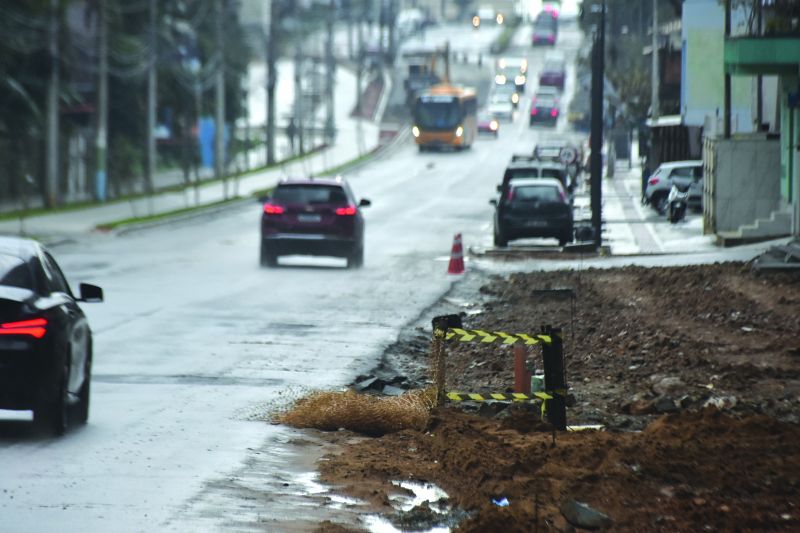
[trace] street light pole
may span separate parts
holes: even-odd
[[[600,21],[592,52],[591,130],[590,145],[591,154],[590,165],[590,172],[592,223],[595,247],[599,248],[602,244],[602,158],[604,111],[604,68],[606,0],[603,0],[601,10]]]

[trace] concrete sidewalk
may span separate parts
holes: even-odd
[[[354,74],[340,67],[336,74],[336,113],[337,135],[332,145],[304,158],[277,167],[236,178],[232,176],[223,182],[212,182],[175,192],[162,192],[136,199],[116,201],[80,209],[71,209],[33,216],[22,221],[15,219],[0,222],[0,234],[25,234],[48,240],[55,240],[72,237],[94,231],[99,226],[126,219],[169,213],[178,210],[215,204],[225,200],[248,197],[257,191],[272,187],[284,176],[305,176],[322,173],[367,154],[378,147],[379,129],[377,124],[349,116],[356,99],[356,79]],[[176,183],[183,183],[182,175],[173,173],[172,179],[178,178]],[[160,179],[158,185],[162,188],[170,180]],[[229,167],[229,171],[236,168],[234,161]]]

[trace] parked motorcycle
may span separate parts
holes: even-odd
[[[683,187],[673,184],[667,199],[667,214],[669,222],[674,224],[684,219],[688,205],[689,195],[689,185]]]

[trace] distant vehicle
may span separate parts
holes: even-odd
[[[501,25],[505,22],[505,18],[503,14],[495,11],[495,9],[489,6],[481,6],[472,18],[472,24],[475,29],[478,29],[482,24],[492,22]]]
[[[514,106],[506,95],[497,93],[490,95],[487,109],[489,114],[499,120],[501,119],[509,122],[513,120]]]
[[[0,371],[0,409],[21,410],[33,410],[34,423],[57,435],[62,435],[67,429],[70,411],[74,410],[77,420],[84,425],[88,421],[93,353],[92,335],[87,319],[78,302],[102,302],[103,290],[95,285],[80,284],[78,298],[74,296],[64,275],[56,262],[45,247],[33,240],[14,237],[0,237]]]
[[[573,213],[571,204],[561,182],[553,178],[516,178],[510,180],[499,199],[490,201],[495,206],[494,227],[494,244],[499,247],[506,247],[509,241],[524,238],[540,237],[557,239],[561,247],[573,240]]]
[[[515,109],[517,108],[520,100],[520,93],[512,80],[509,80],[503,76],[501,77],[495,76],[495,83],[492,87],[491,92],[494,95],[502,95],[508,99]],[[498,82],[502,81],[502,83]]]
[[[262,199],[260,262],[262,266],[275,267],[279,256],[297,254],[345,257],[349,268],[362,266],[364,258],[364,221],[360,208],[370,206],[369,200],[363,199],[357,202],[347,182],[340,178],[330,179],[315,178],[311,179],[290,179],[280,182],[270,195]]]
[[[551,178],[558,179],[566,189],[571,191],[574,188],[569,176],[563,164],[557,162],[540,160],[530,155],[524,154],[517,154],[512,156],[511,160],[504,172],[502,183],[497,186],[497,191],[502,194],[505,193],[509,183],[512,179],[527,178]]]
[[[495,78],[495,82],[499,84],[504,84],[513,82],[518,93],[524,93],[526,87],[528,63],[527,58],[521,57],[509,57],[501,58],[497,63],[497,72]]]
[[[688,160],[662,163],[648,179],[644,195],[643,202],[650,205],[660,214],[665,214],[667,207],[667,198],[673,184],[677,184],[681,188],[689,188],[688,207],[696,211],[702,209],[703,169],[703,164],[701,160]]]
[[[495,136],[495,138],[499,136],[500,123],[494,116],[487,112],[482,112],[478,117],[478,132],[481,133],[491,134]]]
[[[542,13],[547,14],[555,18],[559,17],[561,6],[561,0],[544,0],[542,3]]]
[[[546,59],[539,76],[539,87],[548,86],[555,87],[560,91],[564,91],[566,76],[566,70],[564,62],[562,59],[550,58],[552,59]]]
[[[471,146],[477,134],[477,98],[474,90],[446,84],[439,84],[417,96],[413,110],[414,124],[412,128],[412,133],[421,152],[429,148],[449,147],[460,150]]]
[[[535,20],[531,39],[533,46],[546,45],[552,46],[556,43],[558,32],[558,18],[551,15],[551,13],[541,12]]]
[[[539,124],[544,124],[552,126],[556,126],[559,116],[559,112],[558,101],[551,97],[542,96],[544,97],[533,98],[530,110],[529,125],[532,126]]]

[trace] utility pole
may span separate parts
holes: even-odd
[[[324,138],[326,144],[332,144],[335,137],[336,126],[335,122],[334,95],[335,73],[336,65],[333,53],[334,43],[334,26],[336,10],[336,0],[330,0],[329,5],[329,12],[327,22],[327,41],[325,57],[326,63],[326,112],[325,133]]]
[[[269,19],[268,26],[268,33],[266,37],[266,61],[267,65],[266,82],[267,107],[266,130],[266,140],[267,164],[271,165],[275,163],[275,144],[276,122],[275,118],[276,106],[276,96],[275,92],[277,77],[276,59],[277,51],[277,34],[280,21],[276,7],[276,0],[270,0],[267,5]]]
[[[651,118],[654,120],[660,117],[659,86],[660,88],[659,51],[659,38],[660,32],[658,24],[658,0],[653,0],[652,37],[651,98]]]
[[[58,40],[59,34],[59,23],[58,0],[50,0],[50,13],[49,42],[50,68],[47,86],[46,116],[47,114],[46,131],[47,160],[46,167],[46,185],[44,189],[44,197],[45,205],[51,208],[56,206],[58,202],[59,168],[59,111],[58,107],[60,87],[60,64]]]
[[[158,56],[157,39],[157,0],[149,0],[149,38],[150,54],[147,77],[147,103],[146,132],[146,154],[145,189],[148,194],[153,193],[157,153],[155,135],[157,104],[157,60]]]
[[[294,121],[297,132],[298,154],[304,154],[304,134],[305,124],[303,115],[302,72],[302,67],[303,59],[301,47],[297,46],[295,51],[294,64],[294,88],[295,92],[294,115]]]
[[[591,102],[591,125],[590,148],[591,152],[590,167],[590,178],[592,221],[595,247],[599,248],[602,244],[602,164],[604,92],[605,21],[606,11],[606,0],[602,1],[600,20],[592,51],[592,79]]]
[[[95,196],[98,201],[105,202],[107,198],[107,161],[108,109],[108,50],[107,27],[106,0],[99,0],[98,25],[98,72],[97,105],[96,159]]]
[[[731,76],[726,70],[724,74],[724,105],[723,128],[723,134],[725,139],[731,138],[731,117],[732,97]],[[724,35],[726,39],[730,37],[731,29],[731,0],[725,0],[724,29]]]
[[[215,154],[214,158],[215,178],[223,180],[224,199],[228,199],[228,186],[225,174],[225,146],[224,142],[225,126],[225,60],[223,18],[225,14],[224,4],[225,0],[216,0],[215,11],[216,11],[215,34],[219,59],[215,75]]]

